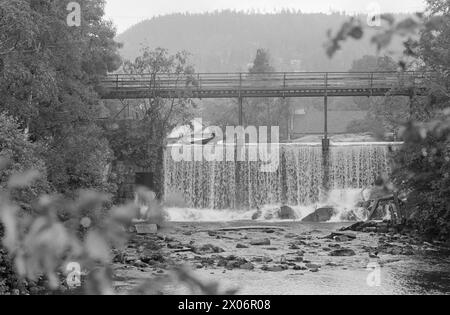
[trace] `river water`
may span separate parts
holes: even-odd
[[[325,236],[351,223],[340,223],[339,215],[335,217],[328,223],[304,223],[298,222],[319,207],[332,206],[341,214],[350,211],[359,216],[355,204],[361,200],[361,190],[371,186],[378,176],[389,173],[389,151],[398,144],[372,143],[349,143],[331,146],[329,168],[325,172],[321,147],[316,144],[283,144],[280,148],[278,169],[273,172],[261,172],[261,161],[230,162],[224,161],[207,162],[194,160],[195,148],[184,161],[174,161],[170,148],[166,150],[165,163],[165,183],[166,207],[170,223],[161,233],[176,243],[185,246],[199,246],[212,244],[224,250],[223,256],[234,255],[254,264],[254,270],[219,267],[217,255],[205,255],[201,257],[192,253],[178,253],[165,249],[164,253],[174,264],[186,264],[201,281],[219,283],[222,289],[237,288],[239,294],[416,294],[450,294],[450,255],[441,249],[406,236],[357,233],[357,239],[337,244]],[[263,231],[231,231],[217,236],[206,233],[223,227],[252,225],[281,226],[284,230],[268,234]],[[266,262],[269,266],[275,266],[295,253],[294,246],[304,252],[300,270],[292,268],[278,272],[264,271]],[[265,219],[282,204],[288,205],[294,210],[299,221],[284,222]],[[414,254],[406,256],[380,253],[376,257],[370,254],[387,241],[392,246],[414,248]],[[148,271],[131,271],[127,269],[117,273],[134,283],[140,279],[149,277]],[[190,294],[189,289],[177,282],[166,284],[163,292],[167,294]],[[330,250],[337,247],[354,250],[355,255],[350,257],[330,257]],[[271,246],[249,246],[252,239],[270,238]],[[251,219],[257,209],[264,214],[256,221]],[[213,263],[206,265],[198,263],[200,258],[209,258]],[[320,266],[316,271],[305,267],[308,263]],[[323,178],[327,180],[330,190],[325,194]],[[237,249],[237,243],[248,245],[246,249]],[[251,146],[247,146],[245,152],[248,159]],[[127,280],[121,286],[127,287]]]
[[[350,257],[330,257],[329,247],[337,246],[335,241],[324,238],[332,232],[350,224],[342,223],[325,223],[273,222],[269,225],[280,227],[285,230],[268,234],[263,231],[230,231],[218,236],[208,234],[207,231],[216,231],[221,228],[254,225],[256,222],[241,221],[237,222],[226,222],[202,223],[196,222],[170,223],[159,235],[167,238],[161,245],[167,247],[167,241],[198,246],[209,244],[222,248],[225,252],[218,254],[177,253],[163,248],[165,256],[176,265],[185,265],[191,270],[193,275],[206,283],[217,282],[222,290],[237,289],[239,294],[248,295],[289,295],[304,294],[308,295],[343,294],[358,295],[362,294],[379,295],[393,294],[397,295],[412,294],[450,294],[450,257],[449,253],[417,241],[413,238],[398,236],[399,240],[394,242],[398,246],[412,246],[415,254],[407,256],[379,253],[377,258],[370,258],[368,248],[377,248],[380,241],[385,235],[358,233],[355,240],[339,243],[340,247],[354,250],[355,255]],[[299,249],[304,252],[301,266],[310,263],[320,266],[318,272],[313,272],[307,268],[303,270],[295,270],[291,267],[280,272],[264,271],[264,265],[277,266],[284,259],[298,251],[290,248],[295,242]],[[158,276],[156,268],[141,271],[127,268],[123,270],[119,268],[115,274],[128,280],[117,285],[126,288],[129,283],[137,284],[140,280]],[[217,263],[217,257],[233,255],[253,263],[255,270],[231,269],[220,267]],[[161,291],[166,294],[188,294],[197,293],[176,281],[167,283]],[[250,246],[250,240],[268,238],[272,241],[270,246]],[[215,262],[208,265],[200,265],[201,259],[209,259]],[[249,245],[244,249],[236,248],[238,243]],[[268,224],[261,222],[255,224],[266,226]],[[263,258],[269,263],[259,263]],[[169,270],[164,270],[164,274],[170,274]]]

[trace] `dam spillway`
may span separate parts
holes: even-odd
[[[181,161],[174,161],[170,147],[166,150],[164,167],[165,181],[165,195],[182,194],[187,207],[198,209],[233,209],[237,210],[258,209],[268,205],[279,205],[300,206],[326,202],[330,190],[342,190],[361,189],[372,186],[376,178],[381,175],[390,173],[389,162],[389,151],[399,143],[348,143],[334,144],[330,147],[328,165],[328,171],[324,170],[324,158],[321,144],[294,144],[279,144],[278,166],[273,172],[265,172],[261,171],[264,162],[251,160],[237,162],[224,159],[220,161],[211,161],[194,159],[194,151],[208,146],[192,146],[192,159],[185,159]],[[245,145],[244,150],[246,157],[250,154],[251,145]],[[328,183],[328,189],[325,189],[324,180]]]

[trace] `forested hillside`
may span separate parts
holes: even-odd
[[[327,37],[327,30],[336,30],[342,23],[348,19],[347,15],[339,13],[329,14],[304,14],[300,12],[286,11],[275,14],[255,14],[227,11],[213,13],[197,14],[176,14],[158,17],[140,23],[118,36],[118,41],[123,43],[122,55],[127,59],[133,59],[138,56],[141,47],[148,46],[152,48],[163,47],[173,52],[181,50],[186,50],[192,54],[192,60],[197,71],[209,72],[236,71],[247,71],[258,48],[263,48],[268,50],[272,58],[271,63],[277,71],[346,71],[350,69],[353,61],[365,55],[372,55],[376,52],[374,46],[370,44],[370,35],[359,41],[352,40],[345,43],[343,49],[332,59],[328,58],[323,47]],[[399,53],[403,50],[398,40],[389,49]]]

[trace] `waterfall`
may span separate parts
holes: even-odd
[[[165,154],[165,190],[166,198],[176,195],[181,195],[185,202],[185,206],[194,209],[211,209],[218,210],[225,209],[245,211],[252,209],[261,209],[269,205],[288,205],[292,207],[305,206],[316,204],[326,204],[327,199],[332,195],[334,199],[339,199],[338,191],[342,192],[370,187],[379,175],[389,173],[389,147],[394,144],[376,143],[351,143],[330,146],[329,165],[329,186],[333,192],[324,192],[324,175],[322,148],[320,144],[279,144],[279,168],[273,172],[261,172],[261,161],[231,162],[224,160],[211,162],[205,161],[194,161],[194,150],[192,150],[192,160],[174,161],[169,147]],[[249,156],[249,145],[245,149],[245,157]]]

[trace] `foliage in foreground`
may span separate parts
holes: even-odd
[[[104,19],[105,0],[76,0],[81,8],[81,27],[70,27],[67,22],[67,0],[62,1],[44,0],[39,1],[21,0],[0,0],[0,112],[7,112],[17,119],[23,129],[28,128],[31,141],[40,143],[43,148],[40,157],[44,159],[47,169],[48,178],[54,189],[62,193],[81,188],[91,188],[100,189],[97,165],[106,159],[98,159],[99,155],[106,156],[110,153],[101,133],[93,131],[96,119],[99,115],[98,96],[95,92],[96,85],[100,78],[120,66],[119,44],[114,41],[116,33],[112,23]],[[100,161],[87,167],[87,162],[95,162]]]
[[[114,249],[119,249],[126,245],[129,235],[125,229],[131,225],[133,219],[139,217],[141,209],[134,201],[122,206],[113,207],[98,221],[93,220],[89,215],[102,209],[109,200],[108,196],[91,191],[81,191],[77,199],[69,200],[55,196],[41,195],[33,207],[33,211],[25,213],[10,199],[13,192],[27,187],[39,179],[39,172],[30,171],[20,174],[13,174],[3,189],[0,190],[0,238],[3,242],[0,246],[0,294],[15,294],[84,293],[92,295],[115,294],[113,283],[113,257]],[[222,292],[217,282],[205,283],[194,276],[186,267],[180,266],[174,268],[171,276],[157,280],[147,280],[129,291],[130,294],[157,294],[166,282],[175,281],[186,286],[192,293],[212,295],[221,294],[235,294],[235,290]],[[149,206],[147,217],[151,222],[162,224],[163,217],[160,206],[152,192],[142,189],[137,189],[137,198]],[[70,214],[70,219],[63,222],[60,218],[61,209]],[[7,164],[0,160],[0,169]]]
[[[403,129],[402,134],[405,142],[401,149],[396,151],[394,159],[393,178],[399,189],[406,193],[410,220],[424,233],[434,237],[439,237],[446,240],[450,240],[450,97],[449,93],[450,81],[450,2],[446,0],[427,0],[427,12],[417,14],[401,21],[396,21],[392,15],[386,14],[381,16],[382,25],[381,30],[372,37],[372,41],[377,47],[379,51],[388,47],[395,36],[400,36],[404,40],[405,56],[413,58],[414,62],[408,65],[405,61],[399,61],[399,66],[404,70],[433,71],[438,76],[426,81],[428,86],[429,94],[427,98],[420,100],[415,99],[411,107],[411,114],[410,121]],[[361,22],[357,19],[352,19],[343,25],[334,37],[330,37],[326,53],[331,57],[340,49],[343,42],[350,38],[361,39],[365,33]]]
[[[22,130],[18,120],[6,114],[0,112],[0,159],[4,164],[0,166],[0,189],[4,188],[10,177],[13,173],[23,172],[32,168],[42,176],[31,187],[14,191],[13,196],[14,200],[19,201],[24,205],[27,205],[41,193],[49,192],[50,186],[47,180],[47,175],[45,163],[39,144],[36,144],[29,141],[27,132]]]
[[[415,222],[420,231],[429,236],[438,236],[445,240],[450,240],[450,109],[446,109],[442,114],[443,118],[424,124],[410,123],[403,132],[405,143],[400,151],[395,154],[394,179],[400,189],[408,193],[407,207],[411,220]]]
[[[65,267],[72,262],[76,262],[91,272],[86,284],[92,294],[112,294],[111,271],[109,265],[111,261],[111,255],[110,246],[119,246],[126,241],[126,235],[122,225],[130,222],[132,218],[137,216],[137,207],[133,204],[111,209],[100,225],[94,225],[91,219],[82,215],[86,210],[93,211],[102,207],[109,199],[104,195],[86,191],[81,193],[78,199],[71,201],[47,195],[40,196],[31,214],[23,213],[20,208],[11,201],[10,197],[12,192],[17,189],[22,189],[38,178],[38,174],[33,171],[18,175],[13,175],[9,181],[6,189],[0,192],[0,220],[5,228],[3,240],[3,245],[12,259],[15,270],[20,278],[36,281],[43,276],[47,279],[49,288],[56,291],[60,286],[60,275],[66,272]],[[72,213],[72,220],[64,223],[59,220],[58,214],[62,208]],[[87,231],[84,235],[79,233],[83,229]]]

